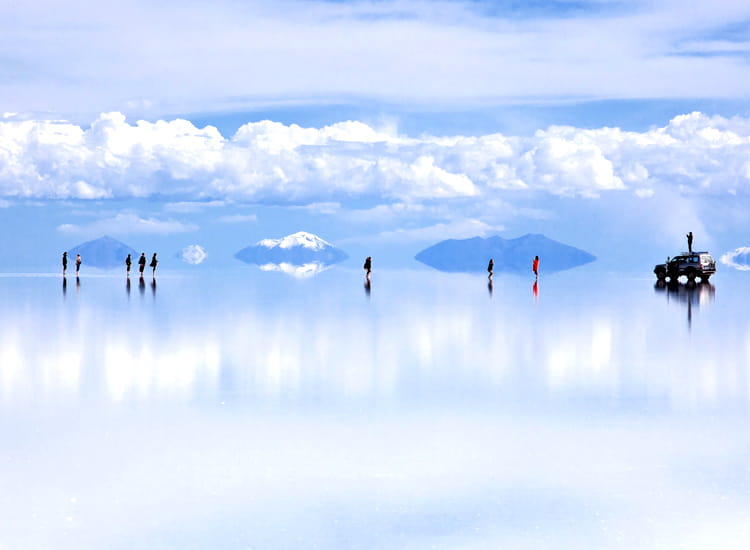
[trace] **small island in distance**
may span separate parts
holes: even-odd
[[[484,271],[490,258],[494,259],[494,272],[530,273],[533,258],[538,255],[541,261],[541,270],[548,272],[562,271],[596,261],[595,256],[587,252],[551,239],[541,234],[528,234],[513,239],[505,239],[499,236],[485,238],[477,237],[459,240],[453,239],[444,240],[419,252],[414,258],[419,261],[442,272],[479,272]]]

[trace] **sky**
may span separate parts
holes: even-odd
[[[445,238],[540,233],[596,254],[604,266],[649,265],[684,248],[684,234],[693,230],[698,248],[711,249],[716,257],[749,244],[747,215],[750,160],[750,5],[746,2],[608,1],[335,1],[99,2],[73,0],[63,9],[49,1],[0,5],[0,172],[1,268],[7,270],[55,265],[61,250],[106,234],[137,248],[157,249],[180,265],[181,251],[198,245],[202,264],[226,265],[234,252],[263,238],[276,238],[301,230],[313,232],[350,253],[353,265],[370,253],[385,264],[406,265],[418,251]]]

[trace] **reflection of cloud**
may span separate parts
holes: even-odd
[[[97,220],[91,223],[83,225],[69,224],[63,224],[57,227],[58,231],[65,233],[105,233],[112,232],[154,234],[166,234],[196,231],[198,226],[181,222],[176,220],[161,220],[154,218],[143,218],[135,213],[127,212],[122,212],[111,218]]]
[[[197,265],[203,262],[206,258],[207,254],[203,248],[200,245],[194,244],[193,245],[189,245],[182,250],[181,255],[182,260],[189,264],[193,265]]]
[[[264,271],[274,271],[281,272],[300,278],[304,278],[313,276],[332,267],[320,262],[311,262],[299,265],[288,263],[270,263],[259,265],[259,268]]]
[[[750,247],[740,247],[722,255],[720,258],[720,262],[732,268],[743,271],[750,271]]]

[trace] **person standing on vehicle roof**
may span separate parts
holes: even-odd
[[[692,231],[686,235],[688,244],[688,250],[689,254],[692,254],[692,252],[693,236]]]

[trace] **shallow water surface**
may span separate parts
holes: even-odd
[[[0,335],[0,513],[0,548],[742,548],[750,536],[750,438],[747,431],[750,357],[749,280],[741,274],[719,274],[712,285],[658,287],[650,277],[594,276],[583,270],[534,279],[497,275],[491,289],[483,277],[422,271],[377,271],[368,290],[358,272],[335,268],[305,280],[248,268],[201,276],[163,274],[156,282],[110,276],[71,278],[7,275],[0,277],[3,331]]]

